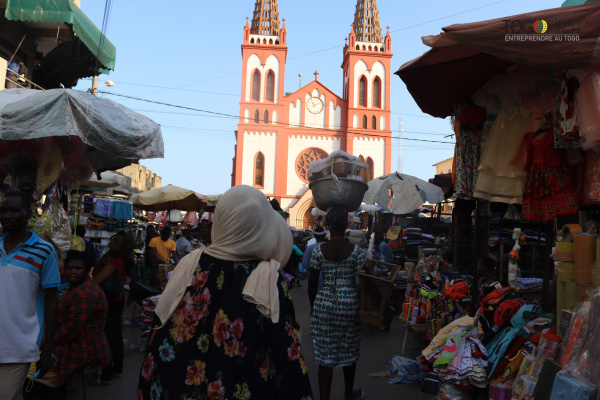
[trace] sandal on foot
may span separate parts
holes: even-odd
[[[364,399],[364,391],[361,389],[355,389],[353,392],[355,400],[360,400]]]

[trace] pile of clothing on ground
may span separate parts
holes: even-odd
[[[524,299],[517,297],[521,292],[511,287],[495,289],[482,300],[474,317],[464,316],[456,319],[439,331],[418,359],[426,373],[422,379],[421,390],[444,400],[457,400],[479,398],[494,400],[519,399],[553,400],[564,399],[586,400],[600,399],[600,298],[600,289],[590,295],[590,299],[579,306],[570,321],[569,329],[562,333],[557,330],[555,314],[545,313],[539,305],[527,303]]]

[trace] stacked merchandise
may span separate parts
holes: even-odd
[[[580,304],[576,309],[570,324],[559,359],[559,363],[562,369],[557,375],[552,388],[551,399],[567,399],[585,400],[599,397],[600,385],[600,349],[598,345],[600,341],[600,290],[594,290],[589,300]]]
[[[556,359],[561,340],[556,333],[555,319],[553,314],[544,314],[538,305],[528,304],[522,299],[515,297],[522,292],[511,287],[494,290],[481,301],[479,309],[474,317],[466,316],[456,319],[440,330],[423,352],[420,360],[423,366],[430,374],[430,379],[440,381],[435,393],[441,399],[468,399],[474,391],[489,391],[489,398],[495,400],[510,399],[513,388],[517,399],[525,399],[526,393],[534,393],[536,381],[543,377],[542,371],[546,357]],[[455,290],[446,290],[447,294],[464,292],[458,284]]]
[[[524,276],[535,276],[536,272],[540,271],[537,266],[543,265],[544,257],[543,247],[545,244],[544,228],[537,224],[523,222],[515,219],[499,218],[494,218],[489,220],[490,234],[488,240],[489,256],[498,261],[502,260],[501,270],[506,272],[506,267],[510,258],[510,253],[513,248],[514,241],[513,236],[515,228],[521,229],[526,246],[522,245],[519,252],[518,261],[518,265]],[[504,208],[496,207],[498,212],[502,212]],[[508,279],[504,275],[502,279]],[[536,277],[541,277],[541,273]]]
[[[129,221],[133,220],[133,207],[131,202],[122,200],[85,196],[83,200],[82,209],[79,219],[79,223],[87,226],[86,239],[89,239],[96,247],[99,251],[108,244],[110,237],[117,232],[126,230],[130,228]]]
[[[428,248],[432,248],[436,247],[435,241],[435,237],[429,235],[423,234],[420,228],[410,227],[412,228],[406,228],[406,237],[404,241],[405,245],[406,253],[407,257],[411,259],[419,259],[418,248],[421,247]]]
[[[407,291],[406,301],[403,305],[401,317],[413,324],[425,324],[426,337],[431,338],[435,337],[441,329],[457,318],[468,313],[471,300],[468,294],[468,283],[453,275],[449,276],[443,275],[439,283],[431,273],[425,273],[422,277],[417,287],[413,289],[409,284]],[[439,288],[447,288],[442,294]]]
[[[583,233],[581,226],[574,224],[566,224],[562,230],[562,240],[556,243],[554,254],[554,261],[557,283],[557,310],[564,310],[573,311],[580,302],[587,300],[588,292],[598,286],[598,274],[594,273],[595,267],[598,263],[597,257],[600,257],[600,252],[596,250],[600,247],[600,240],[595,233]]]
[[[522,299],[529,303],[541,303],[542,295],[543,279],[539,278],[518,278],[513,282],[513,287],[517,296]]]

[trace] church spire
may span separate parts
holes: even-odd
[[[382,43],[383,41],[379,20],[379,15],[376,3],[376,0],[357,0],[353,29],[356,35],[356,41],[363,42],[367,42]]]
[[[277,0],[256,0],[253,15],[250,34],[258,35],[279,36],[280,30],[278,7]]]

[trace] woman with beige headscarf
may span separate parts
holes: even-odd
[[[140,372],[138,398],[148,399],[163,398],[253,399],[312,399],[311,389],[295,323],[295,314],[288,288],[278,272],[291,255],[292,237],[289,228],[279,214],[274,211],[264,194],[250,186],[240,185],[230,189],[220,198],[216,208],[211,236],[212,243],[208,248],[196,250],[184,257],[176,268],[156,308],[155,330],[151,334],[148,354]]]

